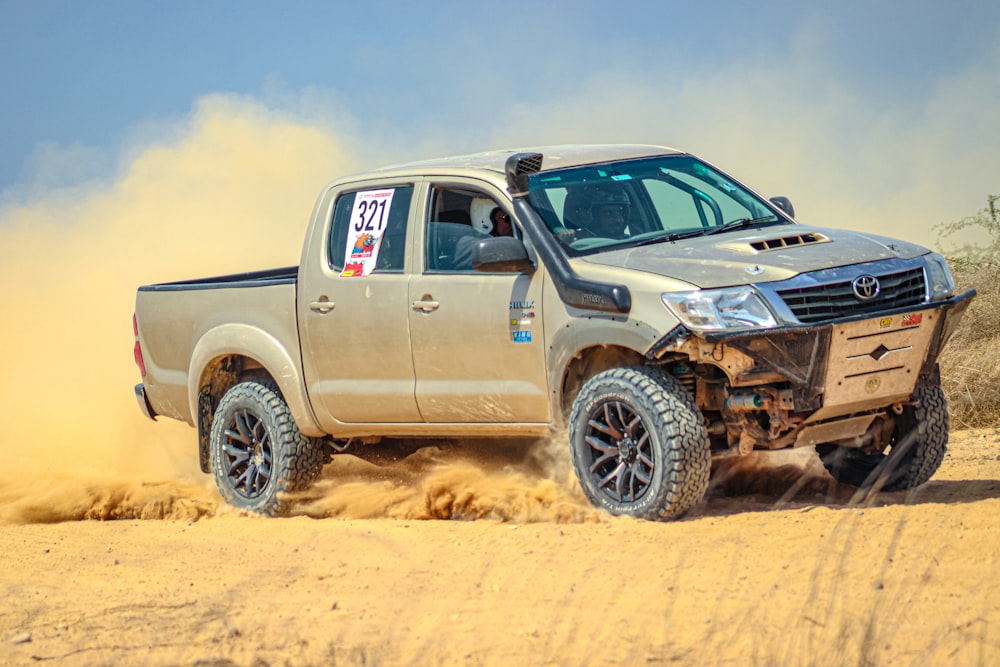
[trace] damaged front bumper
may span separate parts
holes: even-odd
[[[698,338],[680,326],[662,338],[647,351],[649,361],[661,361],[678,352],[698,364],[715,365],[729,378],[725,399],[706,393],[698,397],[700,406],[727,412],[734,397],[753,396],[755,386],[782,387],[780,398],[773,389],[770,396],[781,405],[782,414],[799,414],[794,427],[789,423],[780,439],[772,429],[769,447],[812,444],[853,437],[865,432],[877,411],[908,402],[920,380],[934,377],[939,355],[957,327],[976,291],[971,290],[942,301],[848,318],[823,324],[748,331],[710,333]]]

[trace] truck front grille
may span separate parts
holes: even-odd
[[[865,301],[858,299],[853,292],[851,280],[842,281],[792,289],[776,290],[778,294],[801,323],[817,323],[860,314],[875,313],[891,309],[919,305],[925,302],[926,290],[924,274],[922,267],[916,267],[899,271],[876,275],[880,284],[880,292],[875,298]]]

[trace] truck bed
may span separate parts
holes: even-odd
[[[138,331],[146,368],[145,387],[148,400],[157,414],[194,424],[195,407],[191,400],[206,378],[189,378],[190,368],[199,368],[219,355],[214,350],[225,349],[230,354],[242,354],[270,367],[280,384],[301,382],[299,367],[301,361],[296,310],[297,266],[143,286],[138,289],[135,308]],[[257,358],[269,349],[269,359]]]
[[[254,287],[268,285],[290,283],[296,283],[298,272],[298,266],[277,268],[211,277],[148,285],[139,287],[140,292],[170,291],[204,289]]]

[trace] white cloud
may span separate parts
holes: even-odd
[[[787,62],[764,54],[712,69],[687,68],[682,72],[654,69],[606,70],[589,73],[579,84],[577,91],[560,99],[517,103],[491,123],[491,140],[497,144],[628,141],[671,145],[703,156],[766,195],[785,194],[793,199],[801,221],[899,236],[927,245],[936,244],[935,224],[964,216],[981,208],[987,194],[1000,192],[1000,171],[995,167],[1000,150],[1000,49],[996,45],[984,58],[933,82],[919,99],[895,99],[869,94],[872,81],[844,79],[822,60],[827,50],[813,39],[814,26],[806,25],[794,40]]]

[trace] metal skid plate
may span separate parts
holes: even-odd
[[[815,421],[905,401],[912,395],[925,360],[939,318],[944,314],[936,309],[911,312],[835,325],[832,332],[825,385],[824,407],[811,416],[808,421]]]

